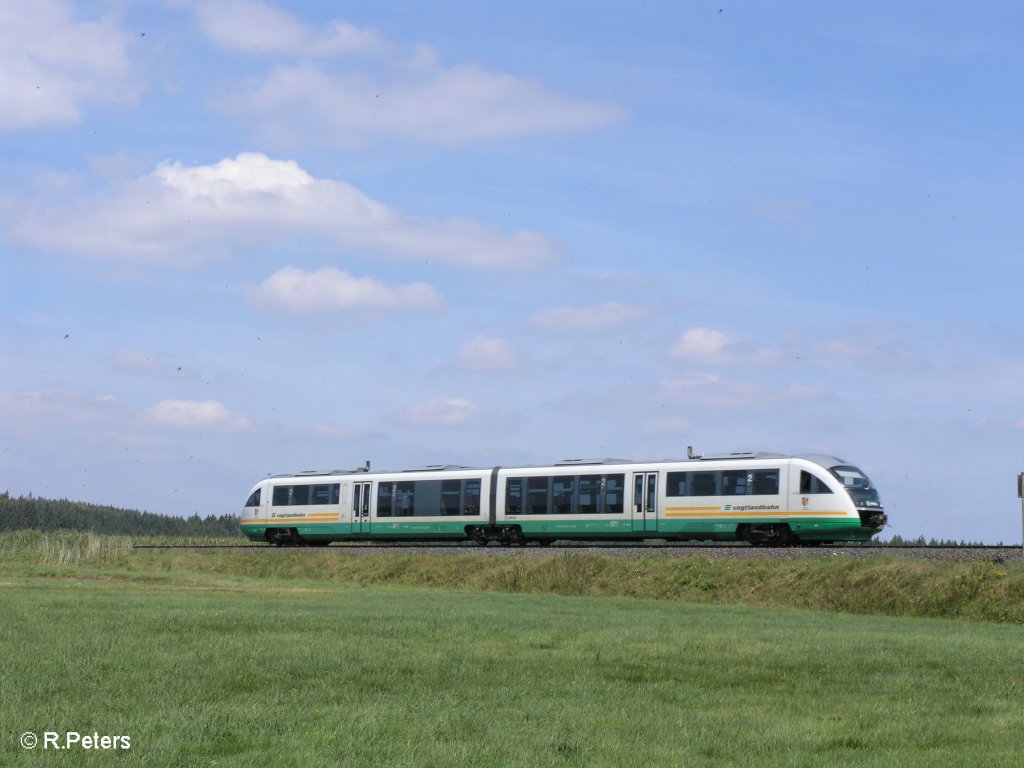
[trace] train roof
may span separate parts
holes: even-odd
[[[800,454],[792,457],[793,458],[803,459],[820,465],[826,468],[849,464],[850,463],[838,457],[824,454]]]
[[[826,468],[847,464],[845,460],[825,454],[788,454],[769,452],[733,452],[727,453],[692,455],[686,458],[641,461],[615,458],[568,458],[548,464],[530,465],[502,465],[501,469],[528,469],[546,467],[600,466],[605,465],[633,465],[659,463],[698,463],[712,461],[767,460],[774,459],[801,459],[815,463]],[[309,478],[360,475],[370,472],[370,462],[365,465],[351,469],[319,470],[306,470],[290,474],[270,475],[270,479],[287,478]],[[491,471],[494,467],[477,467],[454,464],[438,464],[413,467],[397,470],[375,470],[373,474],[395,474],[429,472],[469,471]]]

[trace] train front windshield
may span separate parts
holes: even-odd
[[[830,468],[830,472],[841,482],[854,501],[855,505],[859,508],[881,508],[881,502],[878,493],[867,476],[856,467],[847,465],[838,465]]]

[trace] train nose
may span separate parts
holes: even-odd
[[[882,508],[874,508],[870,509],[858,509],[862,526],[870,528],[881,528],[885,526],[887,522],[887,516]]]

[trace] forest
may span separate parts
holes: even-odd
[[[13,497],[6,491],[0,495],[0,532],[29,529],[47,532],[61,530],[88,531],[103,534],[150,536],[185,536],[240,537],[239,516],[231,514],[202,517],[196,514],[186,518],[61,499],[57,500],[28,496]]]

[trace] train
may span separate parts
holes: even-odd
[[[352,470],[310,471],[266,477],[253,487],[241,513],[240,529],[248,539],[280,546],[323,546],[342,541],[468,541],[483,545],[547,545],[560,540],[593,541],[665,540],[670,541],[744,542],[756,546],[808,545],[869,540],[886,526],[887,517],[877,491],[864,472],[840,458],[822,455],[789,455],[763,452],[695,455],[690,448],[686,459],[651,461],[611,459],[567,459],[550,465],[478,468],[454,465],[434,465],[395,471],[371,471],[369,463]]]

